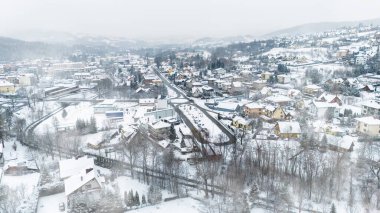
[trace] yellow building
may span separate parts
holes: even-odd
[[[0,80],[0,93],[13,93],[11,94],[15,93],[16,89],[15,90],[15,86],[14,84],[4,80]]]
[[[251,129],[252,125],[251,127],[251,121],[250,119],[246,119],[242,117],[238,116],[237,116],[233,118],[232,122],[232,126],[237,127],[235,128],[247,129]]]
[[[276,107],[269,105],[265,107],[265,115],[269,118],[275,120],[283,120],[290,119],[290,115],[280,106]]]
[[[360,133],[371,136],[380,136],[380,120],[375,118],[371,116],[368,117],[356,118],[357,122],[356,130]]]
[[[270,77],[274,75],[274,73],[266,72],[262,73],[261,74],[261,78],[262,80],[266,80],[270,79]]]
[[[244,111],[245,115],[249,116],[250,117],[258,117],[262,115],[265,115],[265,107],[263,105],[255,103],[250,103],[244,106]]]

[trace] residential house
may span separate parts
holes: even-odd
[[[380,104],[377,102],[372,100],[370,101],[364,102],[362,105],[362,115],[375,116],[373,117],[379,118],[380,116]]]
[[[322,88],[320,86],[314,85],[308,85],[304,87],[303,90],[303,91],[306,95],[315,96],[322,91]]]
[[[281,138],[299,138],[301,134],[301,129],[299,123],[294,121],[279,121],[275,126],[275,134]]]
[[[281,84],[287,84],[291,82],[291,77],[289,75],[281,74],[279,75],[277,75],[277,82]]]
[[[341,106],[343,102],[342,101],[338,96],[339,95],[333,95],[325,93],[324,93],[318,97],[317,101],[321,102],[332,103],[336,103],[340,106]]]
[[[244,107],[244,114],[250,117],[258,117],[266,114],[265,111],[265,106],[263,104],[255,103],[251,102],[253,103],[246,104]]]
[[[14,84],[9,82],[5,80],[0,80],[0,93],[6,93],[11,94],[15,93],[16,89]]]
[[[65,189],[65,195],[67,198],[68,207],[71,208],[77,204],[84,203],[88,202],[88,199],[97,200],[101,199],[101,191],[103,187],[105,181],[104,177],[100,176],[101,175],[93,170],[95,169],[87,169],[83,170],[77,174],[70,177],[64,181]]]
[[[270,79],[270,77],[274,75],[274,73],[268,72],[264,72],[262,73],[261,74],[261,79],[266,81]]]
[[[272,119],[277,120],[281,120],[290,119],[291,117],[291,115],[284,110],[281,106],[277,106],[279,107],[275,107],[274,110],[269,110],[269,108],[266,112],[266,116]]]
[[[19,84],[22,86],[30,86],[36,84],[37,80],[34,74],[32,73],[25,73],[27,74],[23,74],[19,76]]]
[[[72,176],[77,174],[81,171],[94,168],[95,164],[94,163],[94,159],[86,156],[78,158],[73,158],[59,161],[60,178],[64,180]]]
[[[236,127],[237,128],[245,129],[245,130],[253,128],[252,127],[252,121],[251,119],[247,119],[240,116],[235,116],[232,120],[232,126]]]
[[[244,90],[244,88],[241,82],[239,81],[235,81],[231,83],[230,93],[233,94],[241,94]]]
[[[202,87],[192,87],[191,92],[192,96],[195,97],[200,97],[203,93]]]
[[[316,101],[315,100],[310,104],[309,109],[311,114],[319,118],[326,118],[330,119],[330,117],[328,116],[337,117],[339,116],[339,108],[338,110],[339,104],[335,103],[322,102]]]
[[[367,117],[356,118],[357,123],[356,130],[360,133],[362,134],[371,136],[376,137],[380,136],[380,120],[375,118],[371,116]]]
[[[254,90],[255,89],[259,90],[265,87],[266,87],[267,83],[267,81],[265,80],[256,80],[252,82],[252,86]]]

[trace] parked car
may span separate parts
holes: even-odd
[[[62,202],[60,203],[59,204],[59,210],[61,211],[65,211],[65,204],[66,203]]]

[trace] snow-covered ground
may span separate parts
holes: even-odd
[[[94,116],[97,122],[97,127],[100,128],[104,127],[108,124],[104,121],[106,121],[106,117],[105,114],[94,114],[94,111],[91,103],[85,102],[83,102],[77,105],[72,105],[65,108],[67,115],[66,117],[62,116],[62,111],[58,113],[51,117],[50,117],[39,125],[36,127],[35,132],[39,134],[43,134],[46,133],[47,129],[51,132],[51,131],[55,131],[53,127],[54,127],[53,120],[57,119],[59,128],[60,127],[75,127],[75,126],[77,119],[81,119],[86,121],[90,121],[91,117]]]
[[[40,197],[38,202],[37,213],[59,213],[66,212],[66,208],[65,209],[65,211],[60,211],[59,209],[59,205],[61,202],[65,203],[65,208],[66,206],[67,208],[65,193],[60,193],[56,194],[48,196]]]
[[[201,212],[205,209],[204,208],[202,203],[194,199],[190,198],[181,198],[183,199],[178,199],[166,202],[163,202],[159,204],[152,206],[145,207],[135,210],[129,212],[138,213],[176,213],[180,212],[185,213],[197,213]]]

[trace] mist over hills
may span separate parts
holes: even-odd
[[[324,32],[339,28],[345,27],[349,27],[358,26],[359,24],[370,25],[370,24],[375,25],[380,25],[380,18],[375,19],[365,20],[360,21],[356,21],[336,22],[326,22],[310,23],[283,29],[266,34],[260,37],[261,38],[268,38],[280,36],[292,36],[302,34],[310,34],[315,33]]]
[[[380,25],[380,18],[368,20],[341,22],[325,22],[305,24],[276,31],[260,36],[245,35],[215,38],[213,37],[206,37],[194,39],[174,40],[176,39],[158,40],[142,40],[117,37],[112,38],[103,36],[76,35],[69,33],[32,30],[10,34],[11,37],[0,37],[0,62],[5,61],[25,59],[32,59],[48,57],[58,58],[66,56],[76,51],[82,51],[89,54],[94,53],[102,55],[108,52],[113,52],[122,51],[128,49],[151,48],[167,48],[190,47],[200,47],[209,48],[228,45],[235,43],[247,43],[255,40],[266,39],[282,36],[292,36],[300,34],[309,34],[329,31],[337,28],[358,26],[359,24],[370,25]]]

